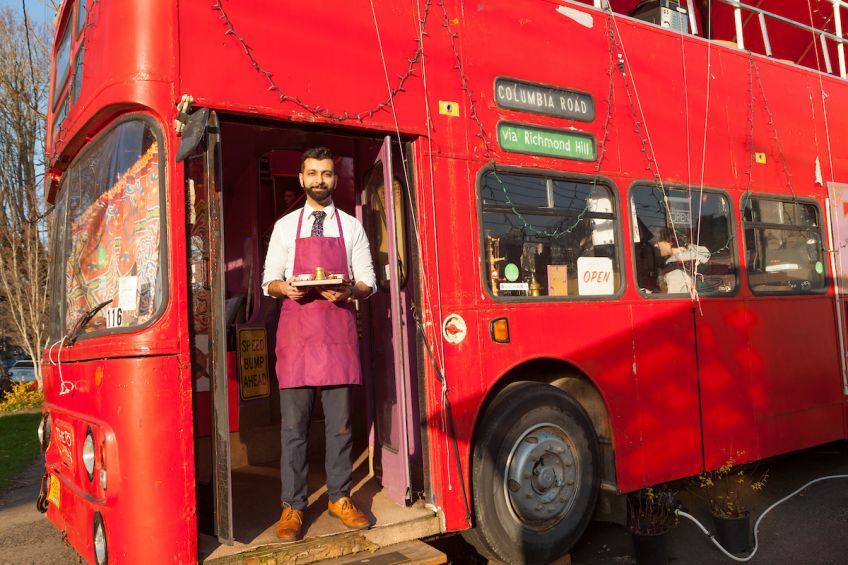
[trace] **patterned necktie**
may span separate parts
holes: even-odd
[[[311,237],[324,237],[323,222],[327,212],[321,211],[314,211],[311,215],[315,217],[311,230]]]

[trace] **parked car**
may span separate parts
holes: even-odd
[[[31,358],[25,352],[21,351],[16,351],[14,352],[8,352],[3,355],[0,359],[0,365],[7,370],[11,368],[17,361],[24,360],[30,360]]]
[[[30,359],[16,361],[8,371],[10,379],[12,383],[31,382],[37,382],[34,362]]]

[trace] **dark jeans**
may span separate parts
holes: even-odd
[[[350,385],[329,387],[307,387],[280,389],[280,396],[282,423],[281,428],[281,474],[282,490],[281,501],[296,510],[304,510],[307,505],[308,486],[307,482],[309,466],[307,452],[309,426],[315,393],[320,391],[325,419],[325,431],[326,445],[325,466],[328,494],[331,502],[350,495],[352,467],[351,459],[352,443],[352,433],[350,419]]]

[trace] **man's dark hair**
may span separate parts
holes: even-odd
[[[334,160],[334,156],[330,149],[322,146],[323,147],[316,147],[308,149],[302,154],[301,161],[301,173],[304,169],[304,162],[308,159],[326,160],[324,159]]]
[[[657,236],[657,242],[669,242],[677,246],[683,247],[688,243],[688,239],[684,234],[677,232],[671,227],[662,227]]]

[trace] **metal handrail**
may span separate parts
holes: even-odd
[[[733,8],[737,48],[745,50],[742,13],[743,10],[757,16],[766,56],[773,57],[772,46],[767,26],[767,18],[774,20],[811,33],[814,38],[818,38],[823,56],[826,72],[830,74],[835,74],[827,47],[827,39],[836,43],[839,69],[839,76],[844,79],[848,79],[848,71],[846,67],[845,45],[848,40],[843,36],[841,8],[848,9],[848,0],[826,0],[832,5],[834,12],[833,19],[835,33],[828,32],[755,6],[748,5],[738,0],[719,0],[717,1]],[[699,35],[693,0],[685,0],[688,10],[690,28],[693,35]],[[590,0],[596,9],[606,10],[610,9],[609,0]]]
[[[739,48],[744,49],[743,27],[741,13],[742,9],[758,15],[762,37],[767,57],[772,55],[771,45],[766,24],[766,17],[809,32],[814,36],[818,36],[825,59],[826,68],[828,73],[832,73],[832,68],[826,47],[826,38],[836,42],[839,61],[839,73],[842,78],[847,78],[844,48],[846,41],[842,36],[841,16],[840,8],[848,8],[848,3],[843,0],[829,0],[834,10],[834,23],[836,34],[821,30],[763,9],[745,4],[736,0],[717,0],[734,8],[734,16],[736,31],[736,41]]]

